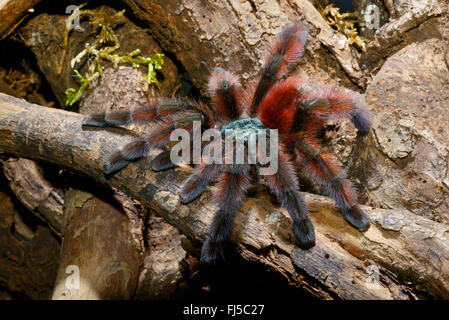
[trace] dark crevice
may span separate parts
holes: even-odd
[[[234,250],[233,254],[230,249],[226,256],[228,260],[222,265],[212,266],[201,265],[198,274],[189,280],[189,284],[192,288],[195,294],[193,299],[200,299],[205,302],[212,301],[226,301],[230,299],[254,299],[254,301],[264,301],[268,300],[281,301],[288,301],[292,300],[303,301],[311,301],[315,299],[311,294],[301,288],[297,288],[291,285],[288,280],[277,272],[271,267],[258,262],[245,260]]]
[[[0,286],[0,292],[6,293],[12,300],[20,300],[24,301],[27,300],[31,300],[30,297],[23,293],[15,291],[12,291],[7,288]]]
[[[20,36],[12,36],[14,37],[0,41],[0,68],[9,72],[16,70],[26,75],[32,77],[34,83],[30,84],[36,89],[37,94],[40,94],[45,100],[49,102],[57,100],[50,86],[45,77],[40,70],[35,56],[28,47],[25,46],[23,42],[19,40]],[[28,101],[32,103],[38,103],[38,101]],[[4,79],[9,84],[8,79]]]

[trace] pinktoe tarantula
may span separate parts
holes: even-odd
[[[293,220],[293,229],[301,247],[307,249],[315,245],[314,227],[308,215],[308,210],[299,192],[299,185],[295,170],[300,170],[308,177],[319,184],[323,185],[328,196],[334,199],[343,212],[346,220],[354,227],[361,231],[368,230],[371,221],[358,205],[356,193],[335,155],[322,151],[320,134],[329,120],[347,116],[362,134],[368,133],[371,125],[368,112],[363,103],[355,94],[340,88],[307,83],[300,78],[287,76],[302,56],[308,35],[308,27],[295,23],[284,28],[271,45],[258,79],[243,90],[236,76],[218,67],[209,78],[209,89],[211,100],[210,107],[204,103],[186,99],[161,99],[150,103],[147,107],[125,112],[89,115],[84,121],[84,125],[99,126],[124,125],[134,122],[154,122],[150,131],[110,156],[105,165],[106,174],[118,171],[131,162],[143,157],[153,148],[166,147],[170,141],[170,134],[174,129],[183,128],[192,134],[195,121],[201,121],[201,131],[211,128],[219,128],[224,136],[225,131],[239,129],[247,133],[249,129],[267,132],[271,129],[277,129],[279,136],[277,172],[261,176],[258,171],[263,167],[259,162],[250,163],[245,151],[244,164],[224,164],[204,162],[196,166],[195,172],[187,179],[180,193],[181,203],[188,203],[200,197],[210,183],[218,183],[216,198],[219,208],[210,227],[209,236],[204,243],[201,254],[202,262],[214,263],[223,258],[223,250],[231,235],[234,215],[241,205],[251,186],[257,184],[260,177],[265,180],[271,192],[276,195]],[[152,167],[156,172],[176,166],[170,161],[170,150],[165,150],[153,159]],[[209,144],[202,144],[203,149]]]

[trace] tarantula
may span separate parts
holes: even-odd
[[[180,201],[185,204],[201,196],[209,184],[216,183],[218,187],[216,198],[219,207],[210,226],[209,235],[202,247],[201,260],[206,263],[214,263],[224,258],[224,248],[231,236],[234,215],[251,189],[261,178],[265,180],[271,192],[276,195],[293,220],[293,229],[301,248],[308,249],[315,245],[314,227],[308,215],[307,207],[300,195],[298,179],[295,171],[300,170],[313,181],[324,186],[327,195],[335,200],[344,213],[344,218],[354,227],[361,231],[368,230],[371,221],[358,205],[356,192],[336,157],[322,150],[320,134],[329,120],[346,117],[351,120],[360,133],[365,134],[369,132],[371,124],[369,113],[361,99],[354,93],[335,87],[307,83],[298,77],[288,76],[303,54],[308,35],[308,27],[301,24],[293,24],[285,27],[271,44],[258,78],[243,89],[235,75],[220,68],[215,69],[209,80],[210,105],[189,99],[156,99],[144,107],[124,112],[93,114],[86,117],[82,124],[101,127],[123,125],[136,122],[154,122],[149,131],[110,156],[105,163],[105,173],[112,173],[145,156],[152,148],[166,148],[170,141],[170,134],[174,129],[183,128],[192,133],[194,121],[201,121],[201,130],[216,128],[223,130],[248,129],[278,129],[279,137],[277,171],[265,176],[259,176],[260,163],[252,164],[246,161],[242,164],[218,164],[204,161],[197,165],[193,174],[187,179],[180,193]],[[165,149],[152,160],[152,167],[156,172],[176,166],[170,159],[170,150]],[[211,144],[203,143],[203,148]]]

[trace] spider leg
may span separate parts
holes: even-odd
[[[248,165],[225,165],[224,169],[219,175],[218,191],[217,200],[220,209],[215,214],[209,229],[209,235],[203,245],[201,252],[201,262],[208,264],[214,264],[219,261],[224,259],[224,249],[230,238],[232,232],[234,215],[240,207],[247,191],[250,185],[249,173],[250,169]]]
[[[168,116],[163,120],[156,121],[148,133],[143,135],[135,140],[126,145],[123,149],[117,151],[110,156],[105,163],[105,170],[106,174],[110,174],[119,170],[127,166],[131,162],[139,159],[145,156],[151,148],[156,148],[165,146],[170,140],[170,135],[174,129],[183,128],[190,132],[193,127],[193,121],[202,121],[202,115],[194,112],[184,112],[182,113],[178,113],[172,116]],[[158,164],[162,165],[162,161],[165,154],[156,159],[155,165],[156,169]],[[170,162],[163,165],[166,166],[170,166]]]
[[[152,170],[156,172],[170,169],[176,167],[176,165],[172,162],[170,158],[171,150],[166,150],[157,155],[152,161]]]
[[[129,124],[133,122],[146,122],[153,121],[157,115],[155,106],[151,106],[146,108],[140,108],[132,110],[106,113],[99,113],[91,114],[87,116],[83,119],[83,125],[92,126],[103,127],[125,125]]]
[[[187,179],[182,188],[180,192],[180,199],[182,203],[186,204],[198,198],[205,190],[209,184],[213,182],[219,173],[219,166],[213,157],[215,157],[215,150],[213,155],[202,154],[201,160],[200,164],[195,167],[195,172]],[[223,149],[223,145],[222,141],[217,140],[216,142],[215,140],[211,142],[203,142],[201,146],[203,152],[206,147],[212,148],[210,149],[214,151],[217,147]],[[193,145],[191,145],[191,149],[193,149]],[[191,153],[191,157],[193,156]]]
[[[173,116],[180,113],[189,112],[193,112],[202,113],[204,120],[209,127],[213,127],[214,117],[212,112],[206,105],[192,100],[186,99],[172,98],[174,99],[162,99],[151,102],[149,106],[125,111],[112,112],[106,113],[97,113],[86,116],[83,120],[83,125],[90,126],[104,127],[113,126],[127,125],[131,123],[143,123],[150,122],[162,119],[168,116]]]
[[[271,191],[280,199],[282,205],[288,212],[293,220],[293,229],[296,237],[299,241],[301,249],[309,249],[315,245],[315,236],[313,224],[308,215],[308,210],[306,205],[299,192],[299,188],[298,181],[291,163],[287,155],[280,151],[278,161],[278,168],[276,173],[272,175],[268,175],[266,178]]]
[[[208,86],[212,106],[217,116],[226,120],[232,120],[237,118],[241,113],[241,98],[242,94],[241,86],[236,76],[229,72],[221,68],[216,68],[209,79]]]
[[[284,133],[291,133],[304,131],[307,135],[312,136],[322,128],[327,121],[344,117],[349,118],[360,132],[365,134],[369,132],[371,125],[371,119],[370,114],[363,101],[363,98],[353,92],[350,92],[342,88],[322,85],[304,83],[300,78],[290,77],[273,85],[262,100],[258,109],[258,115],[265,126],[277,129]]]
[[[296,65],[303,54],[306,43],[309,30],[307,26],[300,24],[292,24],[285,27],[277,36],[271,45],[264,63],[260,78],[255,90],[250,108],[250,113],[253,114],[257,113],[257,108],[265,95],[275,82],[289,73]]]
[[[219,167],[215,164],[207,164],[203,162],[195,169],[195,171],[187,180],[184,184],[180,192],[180,199],[181,203],[186,204],[191,202],[199,197],[206,189],[209,184],[215,179],[219,172]]]
[[[370,225],[370,221],[368,217],[359,206],[357,202],[357,195],[350,180],[346,178],[346,174],[344,170],[340,165],[338,159],[332,154],[324,152],[304,141],[297,141],[296,160],[299,165],[304,168],[304,174],[319,184],[324,186],[326,194],[333,199],[342,210],[345,218],[352,226],[361,231],[366,231]]]
[[[259,183],[260,181],[259,174],[257,171],[257,166],[251,166],[250,171],[250,175],[251,183],[252,185],[248,188],[247,193],[248,196],[254,196],[256,195],[259,188]]]
[[[331,119],[336,119],[344,117],[348,118],[352,121],[354,125],[361,133],[365,134],[369,133],[371,126],[371,116],[368,109],[366,107],[362,97],[354,92],[349,91],[339,87],[336,87],[304,83],[298,85],[298,89],[303,92],[302,104],[309,104],[313,101],[319,101],[320,106],[325,107],[327,104],[327,112],[323,112],[323,108],[313,109],[309,111],[312,113],[316,113],[323,120],[327,121]]]
[[[109,156],[105,163],[105,173],[108,174],[118,171],[125,167],[131,162],[138,159],[143,158],[149,150],[149,146],[144,136],[142,136],[128,144],[121,150],[115,152]]]

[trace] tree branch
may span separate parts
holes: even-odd
[[[265,192],[254,198],[248,198],[236,216],[232,241],[236,243],[243,258],[259,261],[285,276],[294,286],[301,286],[315,296],[323,298],[370,299],[407,299],[419,296],[424,292],[439,298],[449,298],[449,226],[432,221],[403,210],[387,210],[364,207],[372,222],[371,228],[363,234],[352,228],[345,222],[339,210],[329,198],[303,193],[316,229],[317,245],[306,252],[298,248],[291,227],[291,221],[284,209],[273,205]],[[158,212],[164,219],[190,238],[204,241],[213,213],[217,210],[210,190],[190,205],[182,205],[178,200],[178,193],[190,170],[183,168],[156,173],[151,170],[149,161],[145,160],[134,163],[108,179],[103,174],[103,164],[106,157],[118,148],[130,142],[133,137],[118,129],[99,130],[81,127],[82,116],[78,114],[34,105],[0,93],[0,152],[9,153],[19,156],[49,162],[89,176],[101,182],[114,186]],[[371,265],[376,265],[380,271],[378,288],[367,286],[367,268]]]

